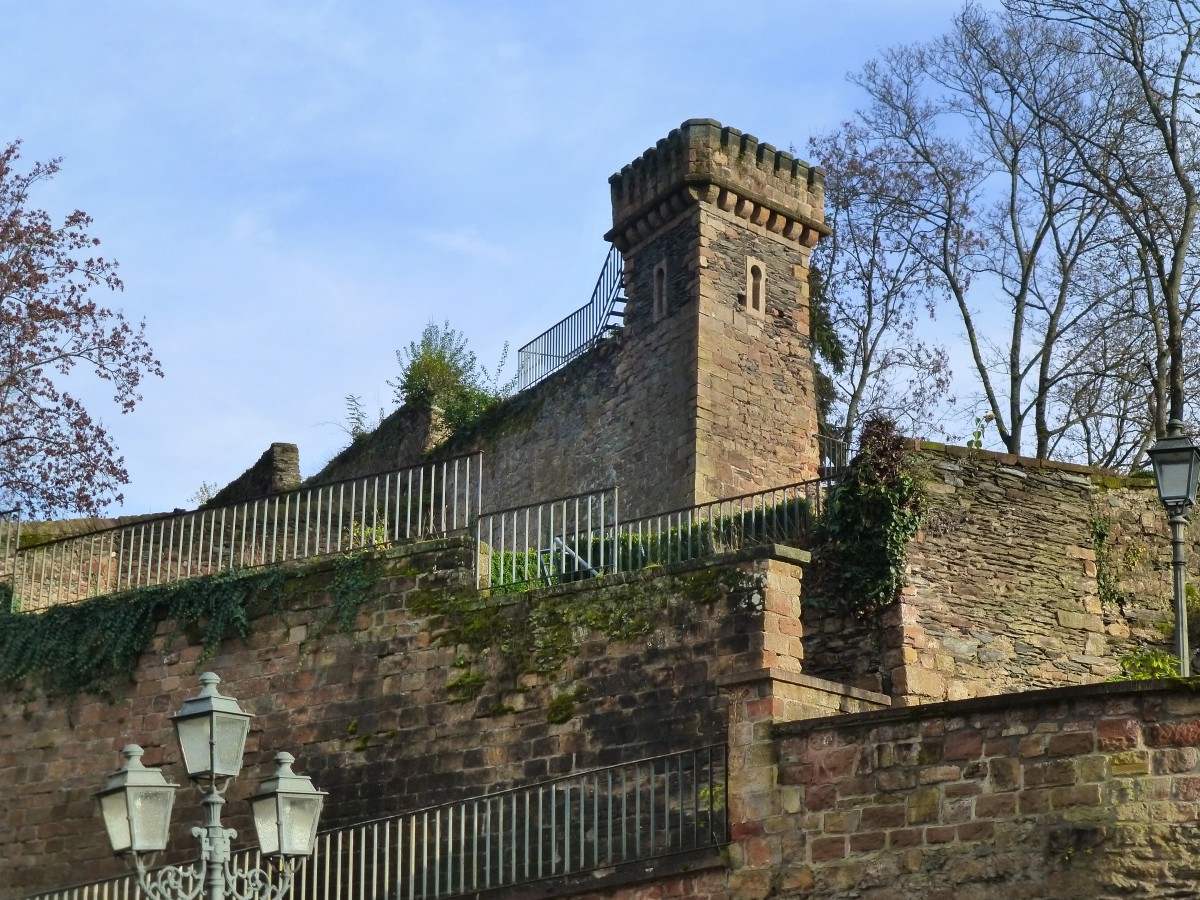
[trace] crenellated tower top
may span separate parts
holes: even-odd
[[[692,202],[706,202],[761,226],[776,235],[810,249],[829,229],[824,223],[824,171],[749,135],[711,119],[688,119],[610,179],[614,228],[605,236],[625,253]]]

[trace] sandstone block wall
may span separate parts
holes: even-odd
[[[809,670],[823,677],[883,689],[906,702],[923,702],[1102,680],[1118,672],[1119,656],[1144,646],[1170,647],[1171,599],[1170,546],[1167,522],[1152,481],[1123,479],[1083,467],[925,443],[919,461],[928,502],[927,524],[908,549],[905,587],[898,602],[878,622],[855,622],[806,608],[806,648]],[[1190,557],[1200,563],[1198,533],[1192,528]]]
[[[757,868],[771,869],[777,884],[790,885],[772,896],[956,898],[1094,898],[1192,896],[1195,892],[1200,784],[1200,700],[1190,689],[1142,684],[1085,686],[776,726],[778,811],[762,825],[765,842]]]
[[[513,670],[497,653],[439,644],[440,618],[413,611],[471,594],[470,544],[448,541],[392,551],[380,560],[378,593],[362,605],[350,633],[329,622],[335,573],[328,564],[300,569],[287,583],[282,608],[256,603],[250,638],[225,642],[211,659],[201,660],[201,647],[174,622],[161,621],[151,649],[143,655],[127,692],[115,697],[46,698],[33,683],[0,686],[0,899],[9,900],[40,890],[124,874],[122,864],[108,851],[91,795],[120,763],[119,749],[132,740],[146,747],[146,765],[166,765],[178,781],[178,751],[169,717],[198,688],[197,673],[211,669],[223,678],[223,688],[254,714],[243,777],[231,787],[225,820],[245,836],[254,834],[243,803],[270,768],[272,755],[283,748],[297,756],[297,769],[330,794],[321,826],[329,828],[550,778],[570,772],[724,741],[727,712],[716,681],[736,671],[774,666],[799,670],[800,641],[783,620],[794,619],[802,558],[769,549],[720,562],[563,586],[547,602],[659,610],[649,632],[618,641],[600,633],[576,633],[569,657],[558,669],[540,674]],[[179,792],[172,843],[186,857],[195,845],[187,831],[201,816],[193,791]],[[566,693],[575,698],[566,722],[550,722],[549,708]],[[451,685],[466,673],[485,676],[478,693],[455,691]],[[500,599],[508,616],[525,617],[524,597]]]

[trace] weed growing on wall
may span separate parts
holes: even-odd
[[[1108,542],[1111,530],[1111,520],[1102,516],[1092,516],[1089,523],[1096,566],[1097,593],[1102,603],[1119,606],[1129,599],[1128,593],[1117,587],[1117,575]]]
[[[864,424],[860,451],[828,496],[827,507],[819,523],[823,586],[858,619],[873,616],[894,602],[904,581],[904,564],[907,547],[921,526],[924,516],[924,501],[902,436],[897,433],[893,421],[877,415]]]
[[[36,678],[49,694],[103,693],[130,681],[141,654],[149,647],[159,621],[167,617],[178,623],[180,631],[198,631],[205,658],[215,652],[221,642],[231,637],[247,637],[251,630],[246,605],[255,595],[277,606],[281,601],[285,572],[281,567],[249,571],[233,571],[177,583],[137,589],[72,605],[57,606],[38,614],[13,613],[7,603],[0,607],[0,682],[13,683],[28,677]]]
[[[379,548],[364,547],[332,559],[333,578],[330,584],[331,603],[329,611],[317,621],[317,631],[330,621],[336,621],[344,632],[352,631],[359,607],[372,596],[379,579],[377,568],[368,564],[367,550]]]
[[[1147,647],[1123,655],[1118,660],[1122,673],[1108,680],[1115,681],[1146,680],[1178,677],[1180,669],[1180,661],[1178,657],[1158,647]]]

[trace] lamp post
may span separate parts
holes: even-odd
[[[271,873],[258,867],[240,866],[232,859],[230,844],[237,831],[222,827],[220,815],[228,785],[240,771],[251,715],[242,710],[236,700],[217,692],[218,676],[210,672],[200,675],[201,693],[185,702],[173,719],[186,771],[203,795],[205,825],[191,829],[201,848],[199,861],[185,866],[168,866],[150,872],[145,856],[165,850],[176,785],[166,781],[159,769],[146,767],[140,762],[144,751],[134,743],[123,748],[124,763],[96,796],[114,853],[130,855],[142,893],[151,900],[251,900],[255,898],[278,900],[291,886],[297,860],[311,855],[325,792],[316,790],[308,777],[296,775],[291,769],[294,758],[285,752],[275,755],[276,769],[250,800],[261,856],[278,864],[279,880],[273,886]]]
[[[1185,434],[1181,420],[1173,419],[1168,424],[1168,435],[1158,440],[1148,452],[1154,469],[1159,496],[1167,512],[1172,534],[1172,557],[1176,652],[1180,662],[1180,675],[1187,678],[1191,675],[1190,653],[1187,628],[1184,533],[1187,523],[1187,510],[1195,504],[1198,474],[1200,474],[1200,452]]]

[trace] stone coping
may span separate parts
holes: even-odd
[[[879,704],[883,708],[891,705],[893,699],[886,695],[805,674],[799,671],[775,667],[767,667],[719,676],[715,682],[720,689],[767,680],[778,681],[822,691],[831,694]]]
[[[518,603],[523,597],[569,594],[638,582],[664,576],[676,575],[760,559],[773,559],[799,566],[810,564],[812,556],[809,551],[780,544],[763,544],[695,559],[648,567],[626,572],[608,573],[574,582],[537,588],[526,591],[491,595],[489,588],[480,589],[481,596],[490,599],[502,599]]]
[[[1001,451],[984,450],[919,439],[911,439],[910,448],[916,451],[931,451],[953,458],[975,458],[993,461],[1001,465],[1030,469],[1048,470],[1087,476],[1094,480],[1105,481],[1117,480],[1131,487],[1154,487],[1154,478],[1149,472],[1143,475],[1128,475],[1109,469],[1059,461],[1022,456]]]
[[[772,727],[776,737],[796,736],[831,727],[872,727],[896,723],[916,722],[924,719],[951,716],[963,716],[1021,708],[1117,697],[1200,691],[1200,678],[1190,679],[1177,678],[1124,682],[1105,682],[991,695],[961,700],[893,707],[874,711],[826,716],[793,722],[777,723]]]

